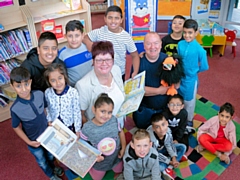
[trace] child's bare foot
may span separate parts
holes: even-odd
[[[230,160],[229,156],[225,155],[227,154],[222,154],[222,152],[220,157],[219,157],[222,162],[223,160],[226,164],[230,164]]]
[[[202,152],[204,150],[203,146],[199,144],[196,149],[198,153]]]

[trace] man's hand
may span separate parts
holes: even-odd
[[[170,86],[166,87],[160,85],[158,88],[159,93],[157,94],[161,95],[165,95],[167,92],[169,88],[169,87]]]
[[[36,148],[40,146],[40,142],[34,141],[30,141],[28,144],[28,145]]]
[[[180,82],[176,84],[174,84],[175,89],[179,89],[180,87]]]

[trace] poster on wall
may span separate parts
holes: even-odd
[[[209,10],[210,2],[212,0],[195,0],[193,1],[192,2],[191,15],[193,19],[208,19],[209,14]]]
[[[208,14],[208,8],[209,10],[208,4],[209,6],[209,0],[199,0],[199,4],[196,6],[196,10],[198,14]]]
[[[191,10],[192,0],[158,0],[158,14],[157,18],[160,19],[172,19],[175,15],[179,14],[184,16],[186,17],[190,17],[191,13]]]
[[[146,34],[151,31],[156,31],[156,14],[157,10],[156,3],[157,5],[157,0],[129,0],[125,2],[126,6],[126,29],[132,37],[135,43],[142,43]]]
[[[221,8],[221,4],[222,6],[221,0],[195,0],[191,2],[193,3],[192,4],[191,15],[193,19],[208,19],[208,18],[213,20],[214,21],[218,20],[221,14],[222,9]]]
[[[220,12],[221,8],[221,0],[211,0],[210,7],[209,18],[216,19],[220,18],[219,17]]]

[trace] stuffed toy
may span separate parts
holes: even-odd
[[[172,96],[176,94],[177,94],[177,90],[175,88],[174,84],[180,83],[181,79],[185,76],[183,69],[182,63],[182,59],[176,54],[172,55],[174,56],[170,56],[165,59],[161,64],[159,68],[160,76],[161,80],[161,84],[165,87],[171,86],[170,87],[167,92],[167,95],[171,95]]]

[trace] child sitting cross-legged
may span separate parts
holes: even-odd
[[[139,179],[150,180],[150,179],[155,180],[160,180],[161,178],[158,159],[158,153],[155,148],[152,147],[152,143],[150,140],[150,136],[148,132],[143,129],[139,129],[133,134],[132,141],[127,145],[126,150],[123,158],[124,164],[124,179],[129,180]]]
[[[179,161],[186,161],[187,159],[185,156],[183,159],[183,156],[186,151],[186,147],[184,144],[178,143],[174,143],[173,140],[170,128],[168,126],[168,122],[165,118],[161,113],[157,113],[152,115],[151,119],[151,123],[152,125],[148,127],[147,131],[149,132],[151,140],[153,143],[153,147],[156,148],[159,154],[159,160],[160,170],[164,179],[174,179],[173,176],[173,168],[177,168],[179,164]]]
[[[226,164],[230,164],[230,160],[229,156],[234,148],[236,147],[236,131],[234,123],[232,121],[232,117],[234,113],[234,107],[229,103],[225,103],[225,104],[221,106],[218,115],[211,118],[202,125],[198,130],[197,138],[199,143],[197,147],[197,151],[200,152],[204,150],[202,149],[206,149],[217,156],[220,160],[225,162]]]

